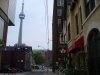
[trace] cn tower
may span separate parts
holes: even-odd
[[[23,1],[22,6],[22,10],[20,14],[19,13],[20,23],[19,33],[18,42],[18,46],[21,46],[22,44],[22,34],[23,22],[24,17],[25,19],[24,8],[24,0]]]

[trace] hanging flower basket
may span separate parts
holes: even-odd
[[[87,52],[83,51],[78,51],[77,56],[82,55],[83,55]]]

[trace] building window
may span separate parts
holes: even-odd
[[[95,6],[95,0],[85,0],[85,4],[86,12],[86,18],[94,8]]]
[[[64,36],[64,43],[66,43],[66,33]]]
[[[61,32],[61,19],[59,19],[57,20],[58,24],[57,22],[58,26],[59,32]]]
[[[57,11],[57,16],[61,16],[62,15],[62,11],[63,10],[59,9]]]
[[[70,23],[68,26],[68,42],[71,38],[70,27]]]
[[[57,0],[57,6],[64,6],[64,0]]]
[[[75,17],[76,19],[76,30],[77,36],[79,34],[79,30],[78,23],[78,16],[77,13]]]
[[[79,8],[80,14],[80,19],[81,25],[81,29],[83,29],[82,22],[82,12],[81,7]]]
[[[58,26],[61,26],[61,19],[58,19]]]
[[[62,11],[63,10],[59,9],[57,11],[57,16],[61,16],[62,15]]]

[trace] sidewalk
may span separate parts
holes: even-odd
[[[48,74],[46,70],[45,72],[45,75],[57,75],[57,74],[53,72],[50,70],[49,72],[48,70]]]

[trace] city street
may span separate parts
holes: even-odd
[[[35,70],[28,72],[16,73],[17,74],[13,73],[14,74],[10,73],[9,74],[7,73],[3,74],[5,73],[0,73],[0,75],[54,75],[53,74],[51,69],[49,69],[48,74],[47,73],[47,69],[43,70]]]

